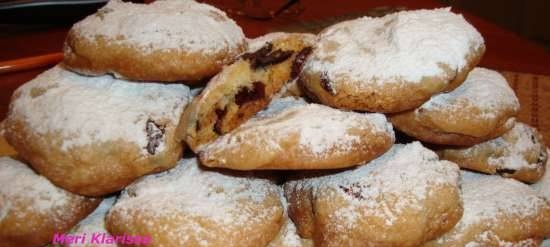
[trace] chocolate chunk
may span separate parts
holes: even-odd
[[[222,120],[224,116],[225,116],[227,112],[227,108],[223,108],[225,109],[216,109],[215,112],[217,116],[217,119],[214,125],[214,130],[217,134],[221,135],[224,134],[222,130]]]
[[[500,168],[502,169],[496,169],[496,173],[500,175],[511,175],[515,173],[517,171],[513,169],[504,168]]]
[[[165,126],[157,124],[153,120],[149,119],[148,119],[146,123],[146,127],[145,129],[147,134],[148,142],[146,148],[149,154],[154,155],[156,151],[156,150],[161,143],[165,132]]]
[[[296,57],[293,62],[291,70],[291,77],[292,79],[297,77],[300,73],[308,56],[310,55],[312,51],[312,47],[304,47],[296,56]]]
[[[258,50],[254,52],[249,52],[242,55],[241,56],[242,59],[249,60],[254,60],[258,57],[262,57],[267,55],[268,54],[272,51],[273,47],[272,43],[268,42],[263,46],[263,47]]]
[[[268,66],[269,65],[277,64],[282,62],[289,58],[293,53],[293,51],[284,51],[279,49],[272,52],[265,56],[256,58],[252,66],[255,69]]]
[[[360,200],[364,200],[365,199],[362,195],[361,193],[362,191],[360,185],[356,184],[353,184],[348,187],[347,187],[340,185],[339,184],[339,188],[343,190],[344,192],[345,193],[355,198]]]
[[[293,53],[293,51],[283,51],[279,49],[273,51],[273,45],[269,42],[258,50],[254,52],[246,53],[241,56],[242,59],[249,60],[253,69],[256,69],[270,65],[277,64],[282,62],[289,58]]]
[[[262,82],[258,81],[252,83],[252,88],[245,87],[241,88],[237,94],[235,96],[235,103],[239,106],[251,101],[254,101],[265,98],[265,86]]]
[[[530,135],[532,143],[535,144],[536,144],[536,139],[534,135]]]
[[[320,79],[320,84],[323,89],[328,92],[332,95],[336,95],[336,92],[332,85],[331,81],[326,72],[325,72],[321,74]]]

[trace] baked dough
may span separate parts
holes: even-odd
[[[339,108],[377,112],[398,112],[416,108],[426,101],[434,94],[453,89],[462,83],[469,71],[477,65],[485,51],[484,40],[477,30],[460,15],[452,13],[449,9],[403,11],[377,18],[365,17],[336,24],[327,28],[319,34],[318,40],[310,57],[306,62],[299,81],[305,93],[313,99],[324,104]]]
[[[185,112],[178,130],[178,135],[189,145],[192,150],[196,151],[200,145],[211,142],[219,136],[229,132],[238,126],[268,105],[274,95],[290,80],[298,75],[303,61],[314,41],[314,35],[298,33],[271,33],[250,41],[248,52],[244,54],[234,63],[224,68],[221,73],[212,78],[206,87],[192,102]]]
[[[175,130],[181,114],[190,97],[188,88],[184,85],[176,84],[133,83],[115,79],[111,76],[89,77],[77,74],[56,66],[18,88],[13,95],[5,125],[5,137],[23,159],[27,160],[34,169],[57,185],[74,193],[93,196],[105,195],[121,189],[137,178],[143,175],[168,169],[174,166],[182,154],[183,145],[175,139]]]
[[[519,101],[503,76],[496,71],[483,68],[474,68],[462,85],[450,92],[437,95],[416,109],[396,114],[390,118],[395,127],[406,134],[425,142],[448,145],[469,146],[498,137],[513,127],[515,122],[515,117],[520,109]]]
[[[84,241],[75,241],[75,243],[66,243],[61,246],[65,247],[116,247],[118,244],[111,244],[104,240],[109,236],[113,237],[106,231],[105,218],[108,212],[115,202],[117,198],[116,196],[111,196],[104,199],[94,211],[70,230],[67,234],[75,236],[84,236]],[[96,237],[93,235],[101,235],[101,237]]]
[[[463,168],[490,174],[499,174],[505,177],[513,178],[521,181],[533,183],[539,180],[545,172],[545,166],[548,156],[541,134],[534,128],[522,123],[518,122],[511,130],[499,137],[470,147],[460,148],[447,148],[437,151],[441,159],[445,159],[454,162]]]
[[[462,215],[462,204],[459,187],[459,168],[449,161],[439,161],[437,155],[424,147],[418,141],[407,145],[396,145],[381,157],[357,168],[333,174],[318,176],[305,175],[306,177],[286,182],[284,186],[285,195],[289,202],[289,215],[296,224],[301,237],[314,239],[315,246],[344,246],[348,247],[361,246],[418,246],[426,241],[437,237],[452,228]]]
[[[151,247],[164,246],[174,246],[197,247],[201,246],[254,247],[264,247],[277,236],[283,223],[283,210],[280,198],[280,189],[276,184],[269,180],[238,173],[206,169],[199,166],[195,158],[181,160],[174,169],[162,173],[147,176],[126,188],[117,202],[107,215],[107,228],[113,235],[135,235],[150,236],[153,240]]]
[[[539,195],[543,197],[550,203],[550,172],[545,172],[542,178],[531,186],[539,193]],[[545,164],[546,170],[545,168],[546,171],[550,170],[550,159],[547,159]],[[550,154],[550,149],[547,149],[547,154]]]
[[[308,104],[302,100],[289,97],[273,100],[268,108],[231,132],[218,138],[214,142],[201,146],[198,153],[201,163],[210,167],[220,167],[241,170],[266,169],[288,170],[305,169],[328,169],[350,167],[374,159],[388,150],[394,142],[394,134],[391,126],[384,115],[376,113],[365,113],[347,112],[317,104]]]
[[[112,0],[96,13],[75,24],[69,32],[64,45],[64,64],[72,70],[89,75],[99,75],[111,73],[120,78],[143,81],[183,81],[188,84],[194,84],[219,72],[223,65],[230,63],[246,48],[246,41],[241,28],[222,11],[211,6],[193,1],[170,0],[156,1],[149,4],[139,4],[117,0]]]
[[[36,173],[22,162],[6,157],[0,157],[0,247],[33,247],[42,246],[50,242],[55,233],[63,233],[70,229],[94,210],[102,200],[89,198],[73,194],[55,186],[45,178]]]
[[[426,243],[424,247],[485,246],[537,246],[544,237],[545,226],[542,224],[550,219],[550,205],[541,198],[528,186],[515,180],[492,175],[475,174],[470,172],[463,172],[462,192],[464,205],[464,214],[462,218],[454,228],[433,241]]]

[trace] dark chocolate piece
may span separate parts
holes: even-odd
[[[160,125],[156,123],[152,120],[148,119],[146,123],[146,127],[145,129],[147,134],[148,142],[146,148],[149,154],[154,155],[163,138],[165,130],[165,126]]]
[[[293,62],[291,70],[291,78],[293,79],[297,77],[299,75],[303,68],[305,62],[307,58],[311,53],[312,51],[312,47],[304,47],[296,56],[296,57]]]
[[[336,92],[332,85],[331,81],[326,72],[323,72],[320,77],[320,84],[323,89],[328,92],[332,95],[336,95]]]
[[[262,82],[258,81],[252,83],[252,87],[251,89],[246,87],[241,88],[237,94],[235,96],[235,103],[239,106],[251,101],[254,101],[265,98],[265,86]]]
[[[224,134],[222,130],[222,125],[221,127],[223,117],[224,117],[227,112],[227,108],[223,108],[225,109],[216,109],[215,112],[217,116],[217,119],[214,125],[214,130],[217,134],[221,135]]]

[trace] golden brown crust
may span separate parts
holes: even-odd
[[[219,136],[228,132],[235,128],[269,104],[273,95],[279,91],[283,85],[291,79],[294,62],[298,53],[305,48],[311,45],[310,34],[285,34],[270,41],[271,45],[266,44],[262,48],[268,50],[272,54],[278,51],[288,52],[292,55],[287,58],[274,64],[266,64],[255,68],[255,55],[258,51],[242,55],[236,62],[224,68],[222,72],[211,80],[199,96],[195,97],[182,116],[177,133],[178,137],[185,141],[193,151],[197,151],[198,146],[210,142]]]
[[[402,113],[390,116],[390,120],[395,127],[396,128],[408,135],[422,141],[437,144],[459,146],[469,146],[481,143],[495,138],[512,129],[515,118],[506,118],[494,125],[499,127],[484,135],[478,136],[474,136],[458,133],[446,132],[438,128],[439,124],[433,124],[435,121],[426,116],[427,117],[419,117],[414,110]],[[467,123],[466,122],[464,125],[468,128],[475,128]],[[444,119],[445,116],[441,115],[437,119]],[[484,125],[480,123],[479,126],[487,127],[491,125]]]
[[[458,168],[450,162],[436,160],[435,154],[415,153],[416,158],[408,154],[392,162],[390,157],[384,156],[361,167],[326,176],[307,178],[288,182],[284,185],[285,195],[289,203],[289,215],[296,223],[300,237],[313,239],[316,246],[416,246],[438,236],[452,228],[462,215],[462,206],[460,200],[460,191],[458,187]],[[428,155],[429,160],[439,162],[437,169],[445,169],[437,172],[438,176],[423,173],[434,168],[422,167],[422,171],[409,173],[404,171],[416,166],[418,157],[426,159]],[[425,181],[443,178],[446,180],[451,178],[450,183],[434,183]],[[385,163],[396,168],[390,169],[393,176],[386,176]],[[424,186],[417,183],[430,184],[420,193],[413,192]],[[424,193],[429,195],[420,200],[412,199]],[[408,168],[402,167],[400,159],[406,159]],[[383,176],[383,182],[378,183],[378,176]],[[419,143],[409,144],[418,147]],[[396,150],[387,152],[395,154]],[[403,183],[416,183],[407,185]]]
[[[461,148],[453,148],[451,147],[443,148],[437,151],[441,159],[449,160],[464,168],[489,174],[496,174],[526,182],[533,183],[539,180],[545,174],[545,166],[548,156],[541,134],[533,128],[521,123],[516,123],[515,127],[498,138],[469,147]]]
[[[268,169],[333,169],[353,166],[374,159],[388,150],[394,142],[393,129],[382,114],[359,113],[342,111],[322,105],[302,103],[303,105],[288,106],[279,110],[280,104],[300,104],[291,102],[304,102],[294,99],[276,99],[266,110],[231,132],[200,148],[198,154],[202,164],[211,167],[220,167],[241,170]]]
[[[225,64],[231,63],[235,57],[243,51],[246,47],[244,41],[237,49],[229,50],[224,50],[215,54],[203,54],[199,52],[188,52],[181,50],[168,50],[156,51],[148,53],[139,52],[139,48],[129,45],[123,45],[101,38],[97,38],[93,43],[79,36],[77,32],[71,30],[67,37],[64,47],[64,64],[67,68],[80,73],[94,76],[108,73],[115,74],[117,77],[137,81],[162,81],[169,82],[182,81],[187,84],[198,84],[202,79],[207,78],[219,72]]]
[[[450,70],[447,65],[440,65],[446,73],[438,77],[424,77],[421,81],[413,83],[414,82],[399,81],[379,83],[364,83],[359,91],[352,85],[357,83],[344,75],[338,78],[329,78],[318,72],[313,72],[306,69],[302,72],[298,82],[303,92],[313,100],[333,107],[354,110],[392,113],[405,111],[419,106],[430,98],[434,94],[441,92],[449,91],[459,86],[465,79],[468,74],[480,61],[485,51],[485,47],[481,46],[477,50],[473,50],[467,57],[467,64],[459,71]]]
[[[74,193],[91,196],[98,196],[108,194],[120,190],[137,178],[146,174],[162,171],[175,166],[183,151],[182,145],[174,139],[175,126],[167,126],[166,131],[166,147],[163,151],[152,156],[143,157],[141,148],[135,144],[126,142],[122,140],[107,142],[100,142],[89,145],[71,148],[65,151],[61,149],[62,137],[55,134],[48,134],[42,135],[35,132],[19,119],[8,118],[6,122],[7,129],[5,136],[9,144],[13,146],[18,152],[19,156],[28,161],[32,167],[49,179],[56,185]]]
[[[187,247],[216,246],[241,247],[239,246],[264,247],[277,236],[284,222],[279,187],[270,181],[240,173],[212,170],[199,167],[195,158],[183,161],[175,168],[165,173],[148,176],[126,188],[117,202],[110,211],[106,219],[106,226],[109,232],[114,235],[131,235],[150,236],[153,241],[150,246],[183,246]]]
[[[4,187],[0,188],[0,223],[0,247],[31,247],[42,246],[50,242],[56,233],[60,234],[66,232],[84,218],[96,208],[102,200],[99,198],[89,198],[72,194],[57,188],[46,180],[18,161],[10,161],[21,167],[6,167],[7,163],[2,163],[2,175],[5,180],[7,174],[11,174],[10,179],[16,180],[10,184],[17,187]],[[1,162],[9,162],[7,158],[3,158]],[[10,182],[4,180],[3,185]]]

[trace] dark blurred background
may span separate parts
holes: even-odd
[[[441,1],[446,4],[458,7],[488,20],[520,35],[543,45],[550,51],[550,1],[546,0],[528,0],[524,1],[512,0],[449,0],[447,1]]]

